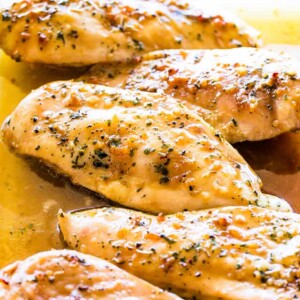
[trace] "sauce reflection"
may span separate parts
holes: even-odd
[[[22,259],[39,251],[62,247],[56,228],[56,216],[59,209],[70,210],[101,204],[100,200],[93,195],[75,188],[66,182],[51,176],[45,171],[41,172],[24,160],[9,152],[5,146],[0,141],[0,188],[1,192],[0,209],[0,226],[1,230],[0,239],[0,268],[15,260]],[[236,147],[262,178],[265,191],[282,197],[289,201],[296,211],[300,212],[300,204],[298,200],[300,196],[300,175],[298,171],[300,166],[300,134],[293,134],[289,133],[268,141],[237,144]],[[0,123],[4,120],[30,90],[50,81],[73,78],[80,75],[81,70],[75,72],[50,70],[42,68],[34,68],[21,64],[17,64],[0,52]]]

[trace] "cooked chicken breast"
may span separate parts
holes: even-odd
[[[4,140],[17,154],[34,157],[57,169],[63,174],[69,176],[72,182],[102,194],[107,198],[126,206],[145,211],[172,213],[186,209],[190,210],[229,205],[245,205],[252,204],[282,210],[290,210],[289,205],[284,201],[275,197],[267,197],[260,192],[261,181],[234,148],[224,140],[222,136],[192,111],[184,107],[180,101],[160,94],[130,91],[97,85],[91,85],[78,82],[54,82],[39,88],[22,101],[12,115],[6,121],[3,128]]]
[[[103,65],[96,66],[82,78],[87,82],[98,83],[130,89],[152,92],[160,91],[189,103],[210,124],[221,131],[225,138],[232,143],[248,140],[253,141],[271,138],[280,134],[300,127],[300,62],[284,54],[264,49],[244,48],[224,50],[180,50],[158,51],[145,55],[140,63],[133,63],[124,67]]]
[[[0,299],[6,300],[43,299],[83,299],[146,299],[144,300],[153,299],[175,299],[179,300],[180,298],[164,291],[136,277],[101,259],[74,251],[68,250],[54,250],[40,253],[21,261],[17,262],[3,269],[0,273]]]
[[[112,62],[126,60],[150,51],[161,49],[186,48],[190,49],[207,48],[228,48],[244,46],[256,46],[260,43],[258,31],[243,23],[240,19],[221,9],[208,6],[207,1],[179,0],[83,0],[16,0],[13,4],[0,12],[0,47],[17,61],[22,61],[33,63],[74,66],[94,64],[101,62]]]
[[[300,297],[299,287],[300,283],[300,259],[299,255],[300,243],[300,218],[299,214],[278,212],[253,206],[246,207],[230,207],[194,212],[186,212],[165,216],[161,215],[157,217],[138,212],[120,208],[105,208],[73,213],[59,213],[59,224],[65,240],[69,247],[106,259],[126,270],[154,284],[172,291],[190,299],[214,299],[249,300],[258,299],[263,300],[296,299]]]

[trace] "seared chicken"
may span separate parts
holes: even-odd
[[[228,48],[244,46],[256,46],[260,43],[258,31],[243,23],[240,19],[221,9],[208,6],[207,1],[178,0],[58,0],[19,0],[0,12],[0,46],[8,54],[18,61],[56,65],[76,66],[93,64],[101,62],[108,62],[123,61],[153,50],[185,48],[189,49],[210,48]]]
[[[43,252],[8,266],[0,272],[0,299],[6,300],[43,299],[83,299],[142,299],[146,300],[151,299],[175,299],[179,300],[180,298],[164,291],[122,270],[108,262],[92,256],[69,250],[52,250],[54,251]]]
[[[144,211],[172,213],[186,209],[191,210],[230,205],[244,205],[253,204],[280,210],[290,210],[289,205],[284,201],[275,197],[263,195],[260,189],[261,181],[232,146],[225,141],[220,133],[212,128],[195,113],[183,106],[181,102],[170,97],[159,94],[125,90],[96,85],[65,81],[48,84],[31,93],[26,99],[22,101],[12,115],[6,121],[3,128],[4,140],[17,154],[34,157],[53,167],[70,178],[73,183],[87,188],[123,205]]]
[[[271,138],[284,132],[300,127],[300,62],[284,54],[263,49],[241,48],[240,49],[218,50],[179,50],[159,51],[147,54],[140,63],[128,65],[123,67],[102,65],[96,66],[82,78],[88,82],[98,83],[130,89],[152,92],[160,91],[189,103],[191,108],[195,109],[209,123],[214,127],[220,130],[224,137],[231,143],[240,142],[246,140],[251,141]]]
[[[224,299],[245,300],[262,299],[267,300],[298,299],[300,295],[299,289],[300,283],[300,259],[299,255],[300,243],[300,218],[299,214],[278,212],[253,206],[246,207],[230,207],[194,212],[186,212],[165,216],[161,215],[157,217],[138,212],[120,208],[106,208],[91,210],[75,213],[59,213],[59,224],[66,242],[70,247],[108,260],[133,274],[161,287],[172,291],[190,299]]]

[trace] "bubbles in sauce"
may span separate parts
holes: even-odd
[[[101,200],[88,193],[82,191],[59,179],[48,176],[46,171],[40,172],[36,167],[20,158],[9,152],[0,141],[0,188],[1,192],[0,211],[0,226],[1,230],[0,239],[0,268],[16,260],[22,259],[39,251],[62,247],[56,226],[56,216],[59,209],[70,210],[102,204]],[[245,143],[236,145],[237,148],[263,180],[265,191],[282,197],[289,201],[296,211],[300,212],[300,205],[297,201],[300,196],[300,175],[299,171],[300,163],[300,134],[289,133],[272,140],[254,143]],[[9,115],[19,102],[30,90],[50,81],[73,78],[80,75],[82,70],[75,71],[60,71],[45,69],[41,67],[32,67],[21,64],[16,64],[0,51],[0,123],[4,121],[5,117]]]

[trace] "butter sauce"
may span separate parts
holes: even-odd
[[[51,177],[45,180],[48,171],[35,172],[34,167],[27,162],[11,153],[10,153],[1,140],[0,145],[0,189],[1,193],[0,202],[0,249],[0,268],[16,260],[22,259],[39,251],[54,248],[62,248],[56,229],[56,215],[59,208],[68,210],[100,203],[92,196],[80,191],[61,181]],[[58,72],[54,70],[46,70],[40,67],[33,68],[25,65],[15,63],[0,51],[0,122],[2,123],[23,97],[33,89],[47,82],[59,79],[67,79],[79,75],[79,71],[68,71]]]
[[[0,188],[1,192],[0,211],[0,226],[1,230],[0,239],[0,268],[18,259],[22,259],[39,251],[62,247],[57,232],[56,225],[58,209],[69,210],[99,204],[99,200],[94,197],[50,176],[44,176],[48,172],[36,172],[27,162],[13,154],[0,141]],[[300,196],[300,134],[286,134],[273,140],[254,143],[236,145],[242,154],[263,179],[265,191],[283,197],[290,202],[297,212],[300,212],[300,205],[297,201]],[[19,102],[30,90],[50,81],[73,78],[80,75],[81,70],[77,71],[61,71],[45,69],[41,67],[31,67],[21,63],[17,64],[0,51],[0,123],[4,121],[5,117],[9,115]]]

